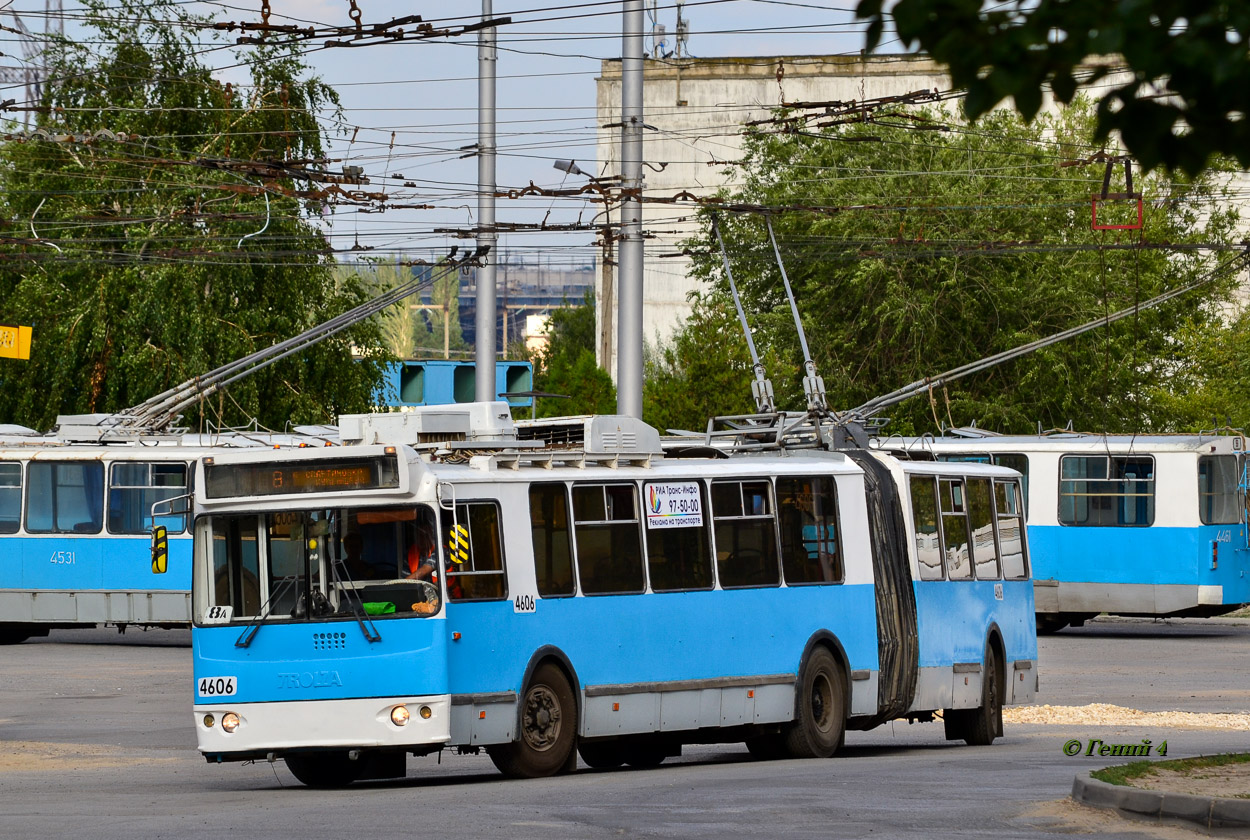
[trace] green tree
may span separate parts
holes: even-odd
[[[318,112],[338,110],[336,92],[309,74],[294,48],[260,46],[240,55],[252,84],[237,89],[220,81],[200,62],[198,36],[206,24],[172,0],[84,0],[86,35],[82,41],[54,40],[46,53],[50,76],[36,133],[0,144],[0,214],[7,232],[0,244],[0,311],[7,322],[34,324],[32,359],[0,367],[0,418],[46,429],[58,413],[107,412],[134,405],[174,384],[295,334],[364,300],[362,287],[355,281],[336,282],[329,247],[318,222],[324,194],[316,191],[315,161],[325,156]],[[331,420],[337,413],[365,410],[382,378],[377,327],[365,323],[240,382],[190,416],[234,424],[255,416],[268,425]],[[367,354],[363,364],[352,360],[353,344]]]
[[[750,413],[756,410],[750,387],[754,375],[746,342],[732,300],[722,293],[714,291],[709,294],[692,296],[692,313],[668,344],[649,348],[645,360],[643,402],[644,420],[660,429],[704,431],[709,417]],[[770,351],[762,361],[770,375],[786,386],[792,377],[792,364]]]
[[[1227,426],[1250,431],[1250,380],[1245,376],[1250,367],[1250,311],[1243,306],[1222,328],[1214,329],[1209,325],[1187,324],[1178,332],[1178,340],[1183,348],[1182,362],[1167,380],[1151,389],[1150,398],[1163,422],[1174,429],[1196,430]]]
[[[996,111],[971,128],[940,112],[809,132],[753,132],[746,137],[741,190],[724,197],[730,203],[792,208],[772,217],[813,353],[835,409],[848,409],[909,383],[1105,315],[1201,277],[1215,258],[1179,243],[1225,243],[1235,218],[1209,180],[1147,178],[1143,231],[1092,231],[1090,196],[1101,189],[1103,167],[1066,165],[1091,153],[1094,122],[1090,108],[1074,107],[1026,125],[1010,112]],[[1174,335],[1183,323],[1211,329],[1219,322],[1214,304],[1226,298],[1229,279],[1119,323],[978,375],[892,409],[894,432],[931,430],[938,424],[971,424],[1010,432],[1065,425],[1070,420],[1083,428],[1129,430],[1159,425],[1146,383],[1166,377],[1184,365]],[[791,361],[788,367],[771,373],[781,406],[802,408],[798,341],[765,229],[758,215],[743,213],[719,219],[759,347]],[[724,291],[719,248],[707,231],[697,244],[693,271]],[[749,395],[750,377],[744,354],[736,393]],[[1100,221],[1116,210],[1136,216],[1136,203],[1125,207],[1101,206]],[[725,383],[695,381],[689,386],[723,394]],[[1141,248],[1142,243],[1173,243],[1169,249]]]
[[[1250,73],[1246,44],[1250,41],[1250,4],[1225,0],[1023,0],[986,4],[979,0],[860,0],[856,16],[869,21],[867,48],[872,51],[880,42],[888,16],[904,45],[917,45],[949,69],[954,87],[967,89],[966,113],[978,119],[1009,96],[1026,120],[1038,114],[1046,90],[1062,103],[1074,102],[1079,87],[1101,90],[1096,137],[1101,141],[1115,133],[1147,171],[1161,165],[1197,174],[1214,154],[1227,155],[1250,169]]]
[[[462,335],[459,308],[459,271],[424,265],[415,269],[428,285],[429,293],[403,299],[382,311],[377,317],[383,344],[390,354],[401,359],[435,359],[444,357],[444,345],[453,356],[463,356],[470,350]],[[338,274],[341,278],[357,277],[371,296],[380,295],[414,279],[414,268],[381,261],[369,261],[362,267],[340,266]],[[413,306],[427,306],[432,308],[422,309]]]
[[[550,317],[547,348],[533,354],[526,354],[534,365],[534,390],[564,395],[569,399],[540,398],[536,407],[537,416],[542,417],[599,413],[612,415],[616,409],[616,391],[610,375],[597,365],[594,349],[595,335],[595,304],[592,290],[588,291],[582,305],[553,310]]]

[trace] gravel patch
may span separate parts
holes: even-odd
[[[1250,730],[1250,714],[1212,713],[1197,713],[1176,711],[1150,712],[1108,704],[1095,703],[1083,706],[1059,706],[1045,705],[1008,707],[1003,710],[1003,721],[1024,724],[1105,726],[1148,726],[1153,727]]]

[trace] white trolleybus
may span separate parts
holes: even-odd
[[[0,424],[0,645],[19,643],[31,637],[47,636],[50,630],[113,624],[123,631],[128,627],[189,627],[191,620],[191,542],[189,506],[194,462],[206,453],[231,449],[299,444],[323,446],[329,429],[309,427],[300,435],[229,431],[207,434],[175,433],[158,434],[120,428],[113,414],[59,416],[56,431],[45,435],[23,427]],[[150,533],[155,525],[166,529],[166,551],[148,568]]]
[[[283,758],[298,780],[317,787],[404,775],[406,754],[485,750],[504,774],[533,778],[575,768],[577,754],[591,767],[656,765],[688,743],[744,741],[756,756],[831,756],[848,728],[867,729],[892,719],[944,720],[946,738],[987,745],[1002,733],[1001,705],[1033,701],[1037,685],[1037,649],[1018,473],[991,465],[905,461],[880,453],[806,448],[745,453],[698,445],[664,451],[657,431],[630,417],[588,417],[514,425],[503,402],[341,418],[342,448],[213,453],[197,461],[193,583],[194,722],[200,751],[212,762]]]
[[[1250,538],[1247,534],[1245,488],[1245,438],[1239,433],[1141,435],[1059,432],[1043,435],[1002,435],[966,428],[958,436],[881,440],[881,447],[899,446],[909,454],[924,453],[945,461],[977,461],[1007,466],[1023,473],[1039,632],[1055,632],[1070,624],[1078,626],[1099,613],[1153,617],[1208,617],[1230,612],[1250,601]]]

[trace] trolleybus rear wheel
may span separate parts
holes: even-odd
[[[360,768],[360,762],[351,760],[345,750],[332,752],[296,754],[284,756],[288,768],[298,781],[309,787],[316,788],[331,788],[346,787],[357,779]]]
[[[625,751],[620,741],[607,741],[593,742],[580,741],[577,750],[583,762],[593,769],[608,769],[618,767],[625,762]]]
[[[1055,633],[1067,627],[1069,623],[1068,619],[1061,614],[1038,614],[1036,618],[1036,631],[1038,635],[1049,635]]]
[[[624,755],[624,762],[634,768],[642,769],[658,767],[670,754],[670,750],[663,744],[646,739],[639,739],[625,748]]]
[[[748,751],[753,758],[761,760],[772,760],[788,757],[787,749],[784,735],[776,733],[753,736],[745,742]]]
[[[985,746],[991,744],[1002,731],[1002,705],[1004,689],[1001,678],[1002,666],[996,647],[987,646],[985,653],[985,663],[980,707],[973,709],[947,710],[944,715],[947,740],[963,739],[969,745]]]
[[[550,776],[561,770],[569,759],[575,746],[577,726],[576,700],[563,671],[548,661],[536,669],[523,695],[518,739],[513,742],[489,747],[488,753],[496,767],[507,776],[525,778]]]
[[[842,741],[846,716],[845,685],[840,664],[827,648],[819,647],[813,651],[801,674],[799,685],[800,692],[796,719],[784,735],[785,753],[793,758],[828,757],[833,755]]]

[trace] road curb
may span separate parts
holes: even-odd
[[[1092,778],[1090,771],[1075,776],[1071,797],[1074,801],[1095,807],[1114,809],[1128,814],[1158,818],[1181,819],[1194,822],[1207,828],[1250,828],[1250,800],[1201,796],[1143,789],[1120,785],[1114,785]]]

